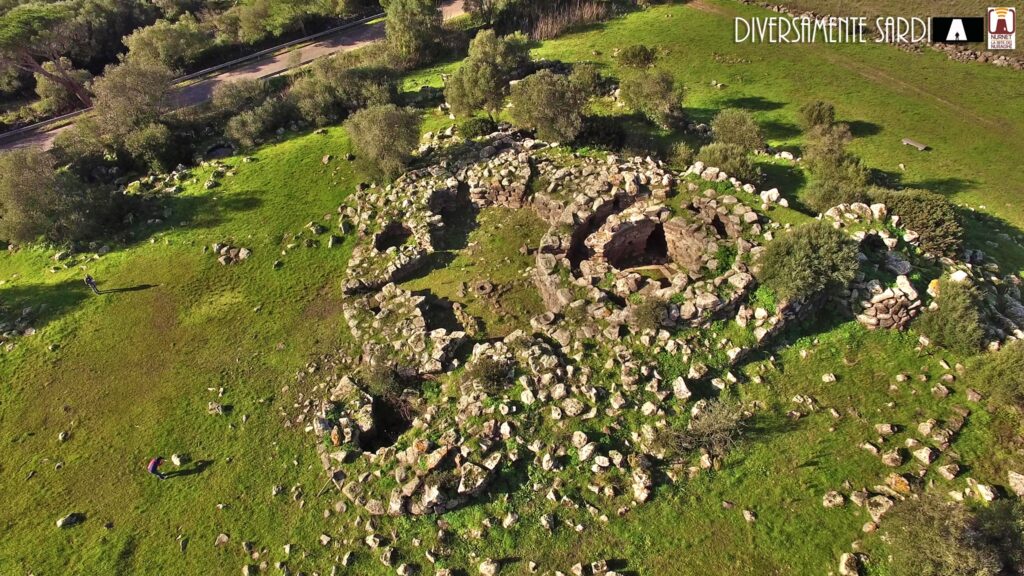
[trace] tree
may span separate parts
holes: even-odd
[[[383,0],[381,3],[386,13],[386,34],[388,44],[393,54],[409,65],[420,64],[428,59],[437,40],[441,35],[441,14],[434,0]]]
[[[149,26],[138,29],[123,40],[128,49],[127,59],[147,63],[158,63],[170,69],[180,70],[193,63],[208,48],[212,45],[212,39],[201,27],[197,19],[190,14],[185,14],[176,23],[161,19]]]
[[[221,114],[234,115],[253,108],[263,103],[271,94],[270,86],[264,81],[257,79],[243,79],[227,83],[219,84],[214,88],[212,99],[213,108]]]
[[[748,152],[752,152],[764,148],[765,144],[763,136],[759,127],[750,113],[739,109],[725,109],[718,113],[712,121],[711,126],[715,141],[739,146]]]
[[[60,69],[69,70],[72,78],[83,85],[89,82],[93,76],[87,71],[74,69],[71,63],[66,57],[61,57],[59,64],[52,62],[46,62],[42,65],[43,69],[52,73],[49,76],[35,73],[36,92],[40,99],[37,105],[41,112],[45,114],[55,114],[73,109],[80,102],[74,93],[69,92],[64,84],[56,82],[50,79]]]
[[[133,130],[147,125],[160,119],[161,115],[167,110],[169,93],[173,85],[175,74],[162,64],[150,62],[129,61],[121,64],[108,66],[103,76],[95,81],[93,87],[96,97],[94,110],[98,125],[104,134],[111,136],[116,141],[121,141]]]
[[[512,88],[512,105],[511,114],[513,123],[520,128],[534,130],[540,139],[561,142],[572,142],[583,128],[583,110],[588,98],[567,77],[555,74],[548,70],[543,70],[526,78]]]
[[[529,55],[525,37],[518,34],[500,39],[492,29],[479,32],[470,44],[468,57],[464,63],[451,77],[446,87],[446,98],[456,114],[468,116],[479,110],[486,110],[493,118],[493,113],[500,109],[504,98],[508,91],[508,85],[514,74],[529,62]]]
[[[170,171],[179,159],[170,129],[162,124],[155,122],[130,132],[125,141],[125,149],[132,157],[137,166],[158,173],[165,173]]]
[[[10,241],[22,243],[42,238],[56,243],[77,238],[86,230],[88,223],[84,218],[88,204],[83,201],[83,187],[68,174],[57,170],[53,158],[48,153],[24,150],[17,150],[0,155],[0,237]],[[102,212],[97,205],[96,212]]]
[[[814,101],[806,104],[800,108],[801,119],[805,128],[809,130],[821,126],[830,126],[835,123],[835,109],[832,104],[822,101]]]
[[[781,300],[806,300],[824,291],[844,287],[854,278],[859,266],[857,245],[842,232],[823,222],[817,221],[797,227],[769,243],[760,260],[759,280]]]
[[[13,68],[41,76],[64,87],[67,92],[73,94],[85,106],[92,105],[92,98],[84,85],[62,58],[72,49],[81,38],[81,29],[76,22],[74,4],[68,1],[51,3],[34,2],[14,7],[0,16],[0,68]],[[52,63],[50,69],[44,68],[43,63],[48,61]]]
[[[415,110],[399,108],[392,103],[363,109],[352,115],[345,123],[345,127],[358,154],[374,164],[381,173],[389,177],[395,177],[405,170],[412,158],[412,152],[419,143],[421,118]]]
[[[664,71],[639,73],[629,76],[622,82],[621,89],[622,99],[627,106],[643,115],[663,129],[672,129],[682,121],[684,116],[681,104],[683,97],[682,89],[676,87],[673,77]]]

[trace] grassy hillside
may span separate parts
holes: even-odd
[[[45,305],[34,334],[0,356],[0,495],[0,574],[237,574],[243,564],[286,561],[292,571],[328,573],[346,551],[355,550],[351,574],[394,573],[357,542],[366,534],[364,519],[356,510],[335,513],[336,491],[320,492],[324,480],[310,436],[286,423],[285,413],[310,391],[295,389],[295,375],[313,359],[349,343],[339,306],[341,277],[354,239],[339,247],[289,248],[306,224],[326,216],[365,177],[347,162],[320,163],[323,154],[345,155],[348,138],[339,127],[323,135],[305,134],[258,151],[254,163],[228,159],[238,172],[210,191],[201,186],[211,168],[199,169],[162,224],[141,228],[139,241],[94,261],[85,259],[51,273],[53,251],[36,248],[0,255],[0,299],[13,308]],[[527,560],[565,573],[573,563],[609,558],[636,574],[822,574],[834,569],[837,556],[858,539],[881,560],[879,538],[860,533],[867,515],[860,509],[824,510],[820,498],[826,490],[881,483],[877,462],[858,447],[881,420],[910,425],[967,404],[962,389],[945,401],[933,399],[925,382],[889,390],[897,372],[940,374],[940,357],[916,352],[914,335],[865,332],[854,325],[824,323],[792,337],[794,345],[752,361],[743,371],[763,381],[739,385],[734,393],[767,403],[768,412],[720,472],[661,488],[652,502],[606,523],[544,501],[544,478],[528,478],[489,502],[445,516],[458,537],[445,564],[474,571],[481,556],[509,559],[505,573],[525,573]],[[985,207],[1001,221],[974,225],[972,241],[1016,269],[1024,268],[1024,253],[1016,242],[998,235],[1024,225],[1019,199],[1024,187],[1017,163],[1024,126],[1024,81],[1019,73],[875,46],[738,46],[731,43],[732,15],[756,12],[729,2],[658,7],[538,46],[534,56],[601,63],[616,75],[613,50],[642,41],[663,50],[660,63],[688,87],[687,110],[704,121],[724,106],[752,109],[775,147],[798,148],[797,108],[811,98],[832,101],[858,137],[852,147],[869,165],[901,175],[903,184],[931,188],[966,204]],[[518,247],[543,231],[534,220],[484,211],[480,230],[452,249],[452,266],[409,283],[446,294],[462,282],[509,271],[500,261],[520,265]],[[972,404],[975,414],[954,444],[981,482],[1002,479],[1009,456],[994,457],[992,423]],[[433,572],[423,553],[437,542],[433,519],[376,519],[377,532],[422,541],[399,549],[401,558]],[[143,472],[149,456],[185,452],[202,465],[186,467],[197,472],[160,483]],[[243,264],[223,268],[202,247],[225,241],[254,250]],[[799,169],[765,166],[786,197],[797,198],[804,182]],[[795,422],[785,416],[795,394],[812,395],[822,408]],[[72,530],[58,530],[54,521],[73,510],[87,515],[86,523]],[[87,271],[106,289],[130,289],[94,298],[80,282]],[[407,87],[436,82],[445,65],[409,77]],[[561,522],[552,534],[540,528],[539,516],[554,509]],[[927,142],[934,150],[923,154],[899,144],[905,135]],[[501,529],[501,518],[513,508],[523,517],[513,529]],[[501,333],[508,315],[492,311],[488,328]],[[449,124],[444,117],[428,111],[425,130]],[[518,291],[511,296],[526,311],[539,303]],[[225,416],[207,415],[209,401],[231,406]],[[322,532],[332,535],[338,547],[325,549],[317,540]],[[754,524],[743,521],[743,508],[758,514]],[[213,546],[219,533],[231,536],[228,545]],[[838,383],[822,383],[824,372],[837,373]],[[253,542],[258,560],[243,550],[244,541]],[[837,421],[825,411],[831,406],[844,416]],[[872,574],[887,574],[885,565],[872,565]]]

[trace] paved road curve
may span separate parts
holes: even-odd
[[[296,61],[291,52],[270,56],[246,65],[226,71],[210,78],[187,86],[176,91],[172,98],[173,105],[178,108],[199,104],[209,100],[217,86],[238,80],[264,78],[280,74],[296,66],[301,66],[321,57],[353,50],[384,38],[384,22],[369,25],[365,25],[342,31],[333,36],[297,49],[301,57]],[[0,143],[0,150],[33,147],[50,148],[57,135],[71,126],[66,126],[46,131],[26,134]],[[463,0],[443,0],[442,11],[445,20],[464,14]]]

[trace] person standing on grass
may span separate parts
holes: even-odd
[[[164,474],[159,471],[159,467],[162,465],[164,460],[162,456],[158,456],[152,459],[151,459],[147,467],[147,471],[155,476],[159,479],[162,480],[166,478]]]
[[[96,294],[100,294],[95,280],[91,275],[87,275],[84,280],[86,285]]]

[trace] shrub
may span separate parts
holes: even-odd
[[[842,179],[836,180],[825,180],[819,179],[811,182],[802,195],[802,201],[808,206],[819,213],[823,213],[835,206],[845,203],[864,202],[868,200],[865,189]]]
[[[17,243],[29,242],[41,238],[54,242],[64,242],[82,239],[95,233],[110,209],[109,197],[101,187],[90,190],[83,186],[71,174],[56,169],[54,159],[49,153],[26,150],[16,150],[0,154],[0,238]]]
[[[680,169],[685,169],[691,165],[695,156],[695,152],[689,144],[683,141],[681,141],[673,145],[672,149],[669,155],[669,163]]]
[[[458,133],[467,139],[474,139],[489,135],[496,131],[498,126],[494,121],[488,118],[477,117],[473,117],[465,120],[458,125]]]
[[[235,115],[260,105],[270,96],[272,92],[268,83],[257,79],[245,79],[217,85],[213,91],[212,104],[215,110],[219,113],[229,115]]]
[[[491,114],[499,110],[508,91],[508,84],[515,74],[529,62],[529,57],[526,39],[519,34],[499,39],[493,30],[483,30],[470,43],[468,57],[461,67],[453,74],[446,85],[445,96],[455,113],[461,115],[470,115],[480,110],[484,110]]]
[[[724,399],[713,399],[708,402],[706,406],[691,419],[685,429],[676,432],[676,440],[678,448],[682,453],[704,450],[714,456],[722,456],[732,447],[743,432],[744,422],[742,407],[737,402]]]
[[[747,151],[738,145],[715,142],[701,148],[697,157],[707,165],[717,167],[740,180],[748,182],[754,182],[760,179],[760,172],[751,159]]]
[[[253,147],[278,129],[286,125],[293,113],[293,105],[288,100],[281,98],[271,98],[253,109],[245,111],[231,119],[226,126],[225,135],[230,139],[244,147]]]
[[[995,576],[1007,569],[1015,569],[1020,557],[1021,532],[1024,527],[1018,504],[1006,502],[995,502],[991,509],[975,512],[962,502],[950,502],[938,494],[927,494],[918,499],[909,499],[896,505],[886,516],[885,527],[894,574],[910,576]]]
[[[716,142],[739,146],[748,152],[750,152],[764,148],[765,142],[759,127],[751,114],[743,110],[735,109],[726,109],[718,113],[711,123],[711,128]]]
[[[586,98],[571,81],[564,76],[557,75],[547,70],[543,70],[526,78],[513,87],[511,99],[512,105],[511,112],[512,122],[519,128],[534,130],[540,139],[561,142],[572,142],[582,130],[583,120],[583,108],[586,102]]]
[[[375,362],[363,368],[361,380],[368,394],[377,398],[392,400],[400,396],[404,388],[402,380],[398,372],[394,367],[383,362]]]
[[[388,47],[392,54],[405,64],[411,66],[426,62],[432,56],[437,39],[442,36],[441,25],[441,14],[434,0],[383,0],[381,4],[386,13],[386,34]]]
[[[633,326],[641,330],[656,330],[662,327],[668,311],[666,302],[660,299],[651,297],[647,297],[636,303],[631,303],[628,309]]]
[[[385,176],[394,177],[402,173],[411,160],[413,151],[419,143],[421,118],[414,110],[400,108],[392,104],[388,104],[364,109],[353,114],[345,124],[346,129],[358,154],[372,163]]]
[[[588,98],[598,96],[604,91],[606,83],[605,79],[601,74],[597,65],[589,63],[581,63],[575,65],[569,77],[570,80],[579,91]]]
[[[621,65],[636,68],[646,68],[652,66],[657,58],[657,54],[655,50],[642,44],[638,44],[625,47],[619,52],[618,59]]]
[[[683,97],[682,89],[677,89],[673,77],[664,71],[639,73],[629,76],[622,82],[621,89],[622,99],[627,106],[643,115],[663,129],[671,129],[677,126],[684,120],[684,116],[681,104]]]
[[[301,117],[312,124],[320,126],[332,123],[354,111],[367,106],[393,103],[397,98],[397,81],[392,70],[377,68],[345,68],[330,59],[317,61],[310,73],[296,81],[292,88],[290,95],[294,101]]]
[[[936,300],[938,306],[935,310],[930,309],[920,316],[914,325],[917,330],[941,346],[962,355],[971,355],[977,353],[982,347],[985,332],[981,296],[974,286],[965,282],[961,283],[944,280],[939,283],[939,294]]]
[[[173,141],[173,136],[170,130],[163,124],[153,123],[130,133],[125,140],[125,149],[132,157],[136,165],[144,169],[159,173],[169,172],[177,163],[178,157]]]
[[[994,405],[1011,407],[1019,412],[1024,412],[1024,341],[1016,340],[1008,343],[998,352],[981,356],[974,360],[968,371],[968,382],[977,389],[988,392]]]
[[[814,101],[803,105],[800,109],[800,115],[803,126],[808,130],[822,126],[832,126],[835,122],[835,109],[833,105],[829,103],[821,101]]]
[[[824,291],[845,287],[854,277],[858,268],[857,245],[842,232],[823,222],[819,221],[797,227],[769,243],[760,260],[759,280],[773,292],[782,301],[807,299]]]
[[[492,395],[500,393],[511,383],[514,375],[514,367],[511,363],[488,356],[482,356],[467,366],[464,377],[464,381],[476,383],[485,392]]]
[[[57,114],[78,108],[81,102],[76,94],[69,91],[66,86],[52,80],[47,76],[35,73],[36,93],[41,100],[35,105],[42,114]],[[92,76],[88,71],[74,69],[69,58],[62,57],[59,62],[62,68],[69,71],[68,75],[78,84],[85,85],[91,80]],[[55,63],[51,61],[41,64],[44,70],[53,75],[57,74]]]
[[[909,189],[901,191],[874,191],[875,200],[886,204],[890,211],[900,217],[900,226],[920,234],[920,246],[924,251],[936,254],[955,257],[962,252],[965,235],[965,230],[958,209],[943,196],[923,190]]]
[[[852,139],[848,126],[844,124],[835,125],[819,125],[808,132],[803,154],[803,160],[809,171],[816,175],[823,176],[835,171],[837,167],[847,162],[850,157],[845,147]]]

